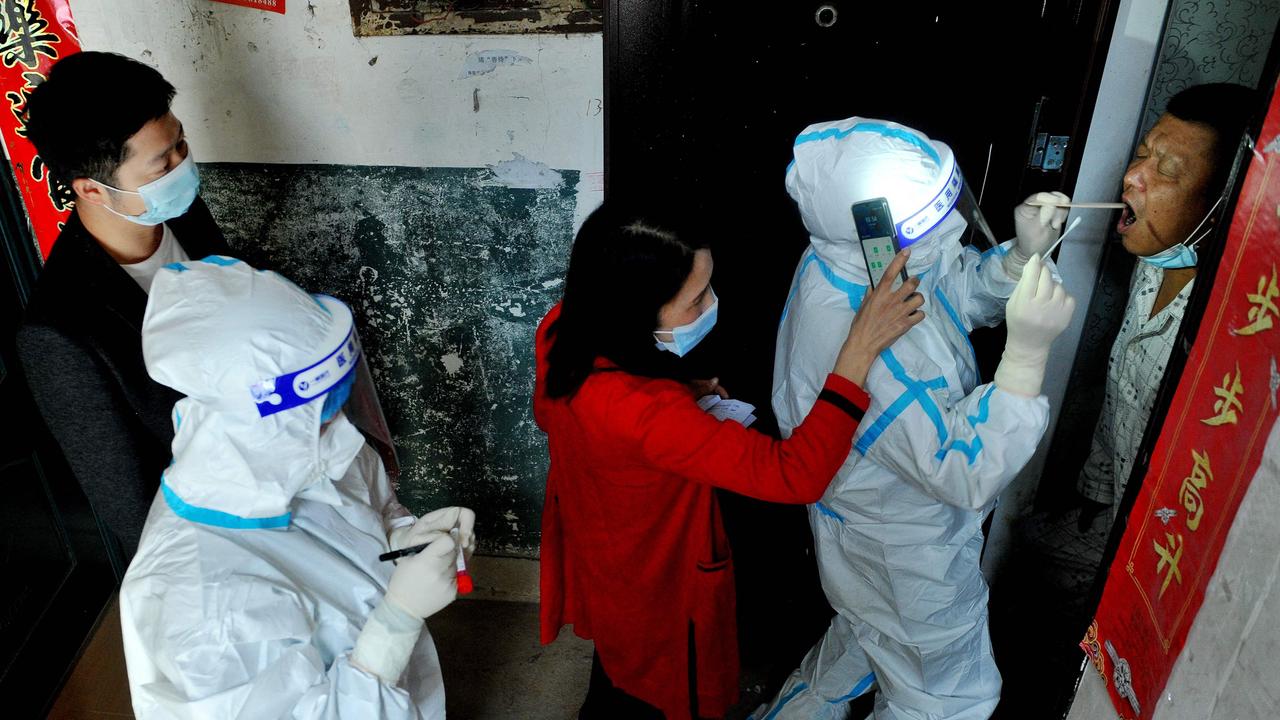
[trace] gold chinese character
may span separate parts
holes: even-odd
[[[1187,512],[1186,523],[1189,530],[1193,531],[1197,530],[1203,514],[1203,505],[1200,493],[1213,478],[1207,453],[1202,455],[1192,449],[1192,455],[1194,464],[1190,474],[1183,480],[1179,493],[1179,499]]]
[[[14,67],[17,63],[31,69],[39,67],[40,55],[56,60],[59,54],[53,45],[61,41],[57,34],[48,31],[49,24],[36,7],[33,0],[6,0],[0,7],[0,62],[6,67]]]
[[[1175,535],[1166,532],[1168,547],[1163,546],[1156,541],[1152,541],[1158,556],[1157,573],[1165,571],[1165,576],[1158,596],[1162,597],[1171,580],[1176,578],[1180,586],[1181,576],[1178,566],[1184,548],[1181,534]],[[1166,572],[1165,568],[1166,564],[1168,568]]]
[[[1229,372],[1224,376],[1222,386],[1214,388],[1214,393],[1219,399],[1214,402],[1213,409],[1218,414],[1213,417],[1201,420],[1205,425],[1218,426],[1229,423],[1235,425],[1238,421],[1237,410],[1243,411],[1242,404],[1238,397],[1244,390],[1241,380],[1241,373],[1237,362],[1234,380]]]
[[[1280,293],[1280,289],[1277,285],[1277,275],[1274,263],[1269,283],[1265,275],[1259,278],[1257,293],[1250,293],[1245,296],[1252,306],[1248,312],[1250,324],[1233,332],[1238,335],[1251,335],[1269,329],[1273,327],[1273,316],[1280,315],[1280,310],[1273,301]]]

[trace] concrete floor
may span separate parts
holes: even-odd
[[[447,711],[450,717],[463,719],[518,718],[533,720],[562,720],[575,717],[585,695],[593,651],[593,643],[574,636],[570,628],[564,628],[555,642],[544,647],[539,644],[538,605],[531,603],[478,600],[459,601],[429,620],[429,625],[439,652],[444,672]]]
[[[1106,512],[1084,531],[1077,529],[1078,508],[1061,513],[1038,513],[1025,518],[1016,526],[1014,550],[1001,582],[992,588],[990,604],[991,632],[996,659],[1004,680],[1001,702],[992,720],[1020,719],[1030,717],[1062,717],[1069,708],[1085,657],[1078,645],[1093,615],[1094,582],[1106,543],[1110,516]]]
[[[81,657],[48,716],[52,720],[100,720],[106,718],[133,718],[122,645],[118,605],[114,596],[111,603],[104,612],[98,628]]]

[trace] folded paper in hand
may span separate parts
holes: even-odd
[[[699,407],[721,421],[728,420],[735,421],[748,428],[757,418],[753,413],[755,406],[745,402],[731,399],[723,399],[716,395],[707,395],[698,400]]]

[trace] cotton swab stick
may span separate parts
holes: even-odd
[[[1037,207],[1050,206],[1069,208],[1096,209],[1121,209],[1125,207],[1125,203],[1105,202],[1065,202],[1032,200],[1026,204]]]
[[[1054,242],[1052,246],[1043,255],[1044,259],[1050,257],[1054,251],[1062,242],[1068,234],[1078,226],[1083,219],[1080,217],[1076,217],[1069,225],[1067,229],[1058,240]]]

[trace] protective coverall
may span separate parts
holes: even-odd
[[[809,411],[868,287],[869,277],[849,210],[854,202],[886,196],[899,227],[900,240],[912,250],[907,272],[920,276],[926,318],[881,355],[866,379],[872,403],[855,437],[853,449],[822,499],[808,508],[823,589],[837,614],[824,638],[810,652],[770,705],[759,709],[753,718],[845,718],[849,700],[879,686],[875,718],[988,718],[998,699],[1001,682],[992,654],[987,624],[987,586],[979,569],[983,521],[1004,488],[1029,459],[1047,426],[1050,405],[1039,393],[1039,377],[1030,391],[1010,392],[995,383],[981,383],[969,334],[974,328],[999,324],[1017,281],[1005,263],[1017,240],[981,253],[959,242],[967,224],[955,206],[954,159],[948,147],[895,123],[855,118],[808,127],[797,139],[785,183],[812,237],[794,275],[778,335],[772,404],[785,437]]]
[[[392,610],[390,626],[376,619],[395,567],[377,557],[388,550],[388,532],[414,520],[397,501],[379,456],[341,412],[322,427],[323,396],[352,365],[353,316],[334,298],[307,295],[283,278],[223,257],[170,265],[156,276],[143,326],[144,356],[153,378],[187,395],[174,407],[174,458],[163,479],[120,593],[122,627],[133,706],[138,718],[443,718],[443,678],[433,641],[418,617]],[[391,662],[387,680],[350,660],[364,629],[382,668],[387,636],[408,637],[400,662]]]

